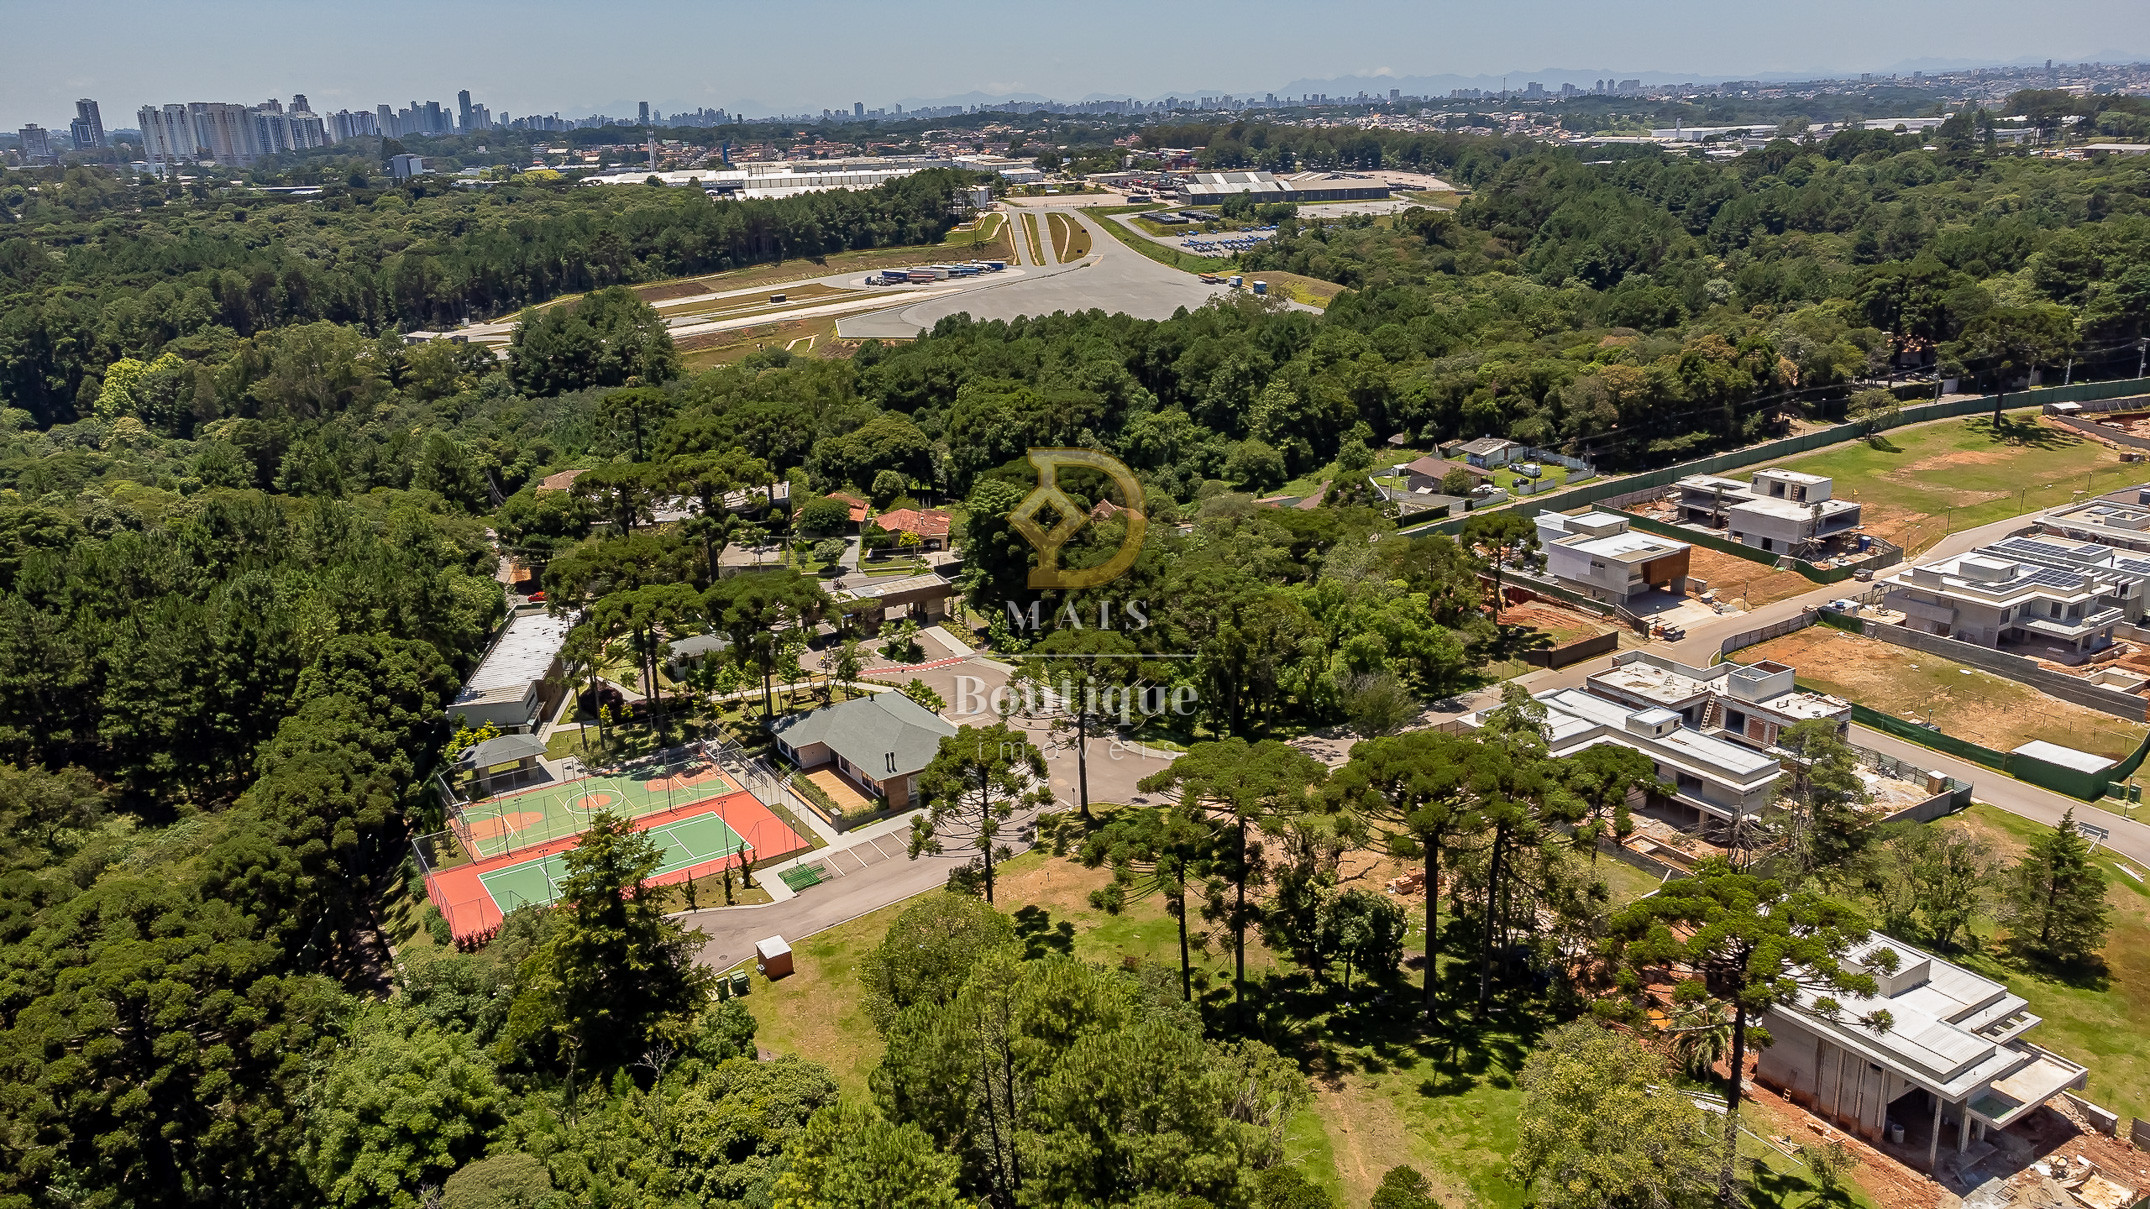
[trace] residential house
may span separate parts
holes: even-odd
[[[2010,644],[2029,644],[2076,654],[2102,649],[2111,643],[2114,627],[2124,619],[2122,610],[2105,602],[2123,590],[2109,572],[2089,569],[2063,569],[1977,551],[1920,566],[1906,568],[1881,580],[1887,589],[1884,606],[1906,614],[1906,628],[1995,648]]]
[[[1462,444],[1456,448],[1468,465],[1481,469],[1490,470],[1506,466],[1512,457],[1520,453],[1524,447],[1515,442],[1487,437],[1483,437]]]
[[[2117,501],[2109,497],[2071,504],[2046,511],[2036,518],[2035,527],[2040,532],[2129,550],[2150,552],[2150,487],[2135,489],[2136,503]]]
[[[1755,472],[1748,483],[1712,475],[1692,475],[1677,481],[1677,505],[1682,522],[1727,531],[1731,539],[1764,551],[1812,557],[1844,542],[1861,523],[1862,507],[1858,502],[1833,498],[1833,479],[1773,467]]]
[[[905,508],[887,511],[873,518],[874,522],[891,534],[912,534],[920,539],[919,550],[939,550],[947,548],[950,534],[951,516],[946,510]]]
[[[872,580],[833,593],[833,600],[837,610],[870,633],[876,633],[886,622],[910,619],[923,626],[937,624],[948,616],[950,602],[958,593],[953,582],[939,574],[928,573]]]
[[[1751,664],[1726,663],[1706,668],[1692,667],[1654,653],[1630,650],[1615,654],[1613,668],[1588,676],[1584,687],[1593,694],[1637,709],[1660,708],[1679,714],[1683,723],[1711,736],[1728,739],[1762,750],[1773,749],[1785,728],[1816,719],[1828,720],[1841,736],[1847,734],[1853,709],[1845,700],[1796,688],[1794,668],[1768,659]]]
[[[1534,695],[1547,711],[1546,727],[1552,756],[1566,757],[1607,742],[1641,752],[1652,760],[1659,778],[1673,790],[1664,800],[1692,812],[1694,824],[1713,829],[1761,812],[1773,799],[1782,768],[1779,759],[1744,744],[1709,735],[1685,723],[1681,713],[1659,706],[1635,707],[1578,689],[1558,689]],[[1483,726],[1488,709],[1461,719],[1465,727]]]
[[[2110,546],[2094,542],[2075,542],[2052,535],[2027,535],[2004,538],[1973,552],[2050,567],[2091,571],[2112,583],[2113,591],[2101,599],[2101,603],[2121,610],[2125,621],[2140,624],[2150,613],[2150,568],[2150,554]]]
[[[1774,1040],[1760,1055],[1755,1077],[1818,1115],[1877,1141],[1893,1123],[1905,1127],[1904,1146],[1924,1144],[1930,1169],[1945,1135],[1960,1152],[1992,1130],[2005,1128],[2060,1093],[2086,1084],[2087,1068],[2020,1038],[2042,1020],[2000,983],[1876,932],[1843,963],[1847,971],[1874,977],[1876,993],[1864,995],[1803,985],[1792,1004],[1768,1010],[1760,1021]],[[1887,1012],[1887,1028],[1863,1023]]]
[[[958,728],[897,692],[890,691],[779,718],[769,726],[781,755],[804,770],[833,764],[837,770],[872,795],[885,797],[891,808],[905,809],[913,805],[914,779],[936,756],[941,739],[955,735]]]
[[[1576,517],[1544,510],[1535,518],[1540,544],[1547,558],[1547,572],[1564,587],[1587,593],[1595,599],[1622,603],[1653,590],[1683,593],[1690,565],[1691,545],[1630,529],[1628,516],[1595,510]]]
[[[1429,455],[1405,464],[1402,469],[1406,489],[1412,492],[1441,492],[1447,476],[1451,472],[1461,470],[1470,476],[1474,484],[1492,481],[1495,473],[1490,469],[1464,461],[1453,461]]]

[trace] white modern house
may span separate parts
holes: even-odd
[[[1631,650],[1616,653],[1613,668],[1589,676],[1585,683],[1590,693],[1638,709],[1661,708],[1680,714],[1683,723],[1713,737],[1728,739],[1763,751],[1774,747],[1785,728],[1816,719],[1828,720],[1841,735],[1847,733],[1852,713],[1851,704],[1838,698],[1797,689],[1794,668],[1774,661],[1695,668],[1650,652]]]
[[[1833,1007],[1818,990],[1803,989],[1792,1006],[1767,1011],[1760,1022],[1775,1041],[1760,1053],[1756,1076],[1814,1112],[1875,1140],[1902,1125],[1901,1146],[1924,1144],[1929,1168],[1936,1163],[1945,1136],[1961,1151],[1989,1130],[2007,1127],[2063,1091],[2085,1085],[2087,1068],[2020,1039],[2042,1020],[2003,985],[1896,940],[1874,933],[1845,963],[1848,970],[1873,976],[1878,986],[1874,995],[1835,994]],[[1859,1023],[1882,1012],[1888,1014],[1886,1030]]]
[[[1715,475],[1692,475],[1677,481],[1677,504],[1682,522],[1726,531],[1732,540],[1763,551],[1810,557],[1827,551],[1861,524],[1862,507],[1858,502],[1834,499],[1831,478],[1769,467],[1754,473],[1747,484]]]
[[[1673,789],[1669,800],[1693,812],[1696,825],[1724,824],[1759,813],[1772,801],[1782,769],[1779,759],[1741,743],[1709,735],[1685,723],[1680,713],[1657,705],[1636,707],[1576,689],[1562,689],[1534,695],[1546,710],[1547,737],[1552,756],[1566,757],[1607,742],[1636,750],[1651,758],[1659,778]],[[1468,728],[1482,727],[1488,710],[1461,719]]]
[[[2107,600],[2125,595],[2125,587],[2108,571],[2086,568],[2058,568],[1981,550],[1902,570],[1885,578],[1887,607],[1904,613],[1906,628],[1995,648],[2007,644],[2031,644],[2079,655],[2111,645],[2114,627],[2124,619],[2123,611]]]
[[[1547,558],[1546,572],[1563,586],[1601,600],[1622,603],[1654,589],[1681,594],[1685,588],[1692,548],[1689,544],[1630,529],[1628,516],[1597,510],[1576,517],[1545,510],[1535,518],[1540,546]]]

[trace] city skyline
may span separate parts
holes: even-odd
[[[2121,0],[2086,0],[2029,46],[2013,9],[1999,0],[1895,0],[1877,5],[1827,0],[1793,14],[1724,12],[1694,0],[1659,7],[1652,21],[1616,20],[1575,0],[1558,0],[1523,32],[1501,11],[1368,0],[1325,7],[1316,22],[1303,7],[1253,0],[1224,17],[1158,28],[1154,11],[1115,0],[1085,10],[1086,24],[1100,31],[1126,21],[1166,36],[1120,41],[1110,56],[1024,43],[940,0],[894,10],[826,0],[774,10],[657,0],[637,10],[635,37],[591,38],[591,11],[548,0],[515,5],[479,2],[449,31],[425,22],[417,5],[388,0],[381,20],[358,26],[302,11],[262,23],[228,0],[208,0],[185,17],[89,0],[75,5],[25,4],[9,18],[21,46],[66,45],[70,50],[18,57],[0,82],[0,130],[35,122],[64,130],[75,98],[97,97],[115,128],[142,105],[211,101],[246,104],[303,91],[319,113],[441,99],[467,88],[499,113],[631,113],[641,99],[666,112],[711,108],[750,115],[815,113],[864,99],[869,108],[1003,98],[1060,100],[1292,92],[1355,81],[1454,80],[1450,88],[1539,79],[1550,87],[1612,73],[1651,81],[1845,77],[1974,63],[2127,62],[2150,58],[2150,8]],[[76,33],[105,19],[132,34],[77,51]],[[844,28],[843,46],[795,47],[799,29]]]

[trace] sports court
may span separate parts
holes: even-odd
[[[751,847],[716,813],[705,813],[648,829],[645,833],[662,847],[664,857],[652,880],[734,856]],[[506,865],[476,875],[490,897],[503,913],[527,905],[549,905],[558,898],[558,885],[567,875],[565,853],[555,853],[519,863]]]
[[[482,861],[582,833],[599,812],[637,819],[740,792],[740,787],[709,761],[670,767],[641,771],[596,775],[564,783],[545,786],[457,806],[455,829],[474,860]]]
[[[639,780],[622,789],[623,777],[594,778],[502,800],[538,801],[531,814],[593,796],[593,784],[604,781],[629,809],[638,803],[646,812],[633,821],[661,847],[660,864],[647,881],[654,886],[712,877],[750,861],[759,866],[813,846],[753,795],[712,767],[696,773],[685,792],[673,788],[674,807],[665,809],[663,788]],[[566,854],[576,846],[589,818],[566,813],[553,824],[568,833],[541,840],[539,827],[527,826],[499,833],[494,855],[463,863],[458,852],[445,867],[428,864],[425,878],[429,897],[447,920],[458,945],[480,944],[496,933],[507,913],[525,905],[551,905],[566,874]],[[478,847],[459,825],[452,844]],[[501,800],[475,804],[474,812],[490,812]],[[491,813],[496,818],[515,812],[511,810]]]

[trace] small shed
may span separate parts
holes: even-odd
[[[756,942],[755,949],[758,970],[766,977],[773,980],[793,973],[793,960],[791,948],[779,934]]]

